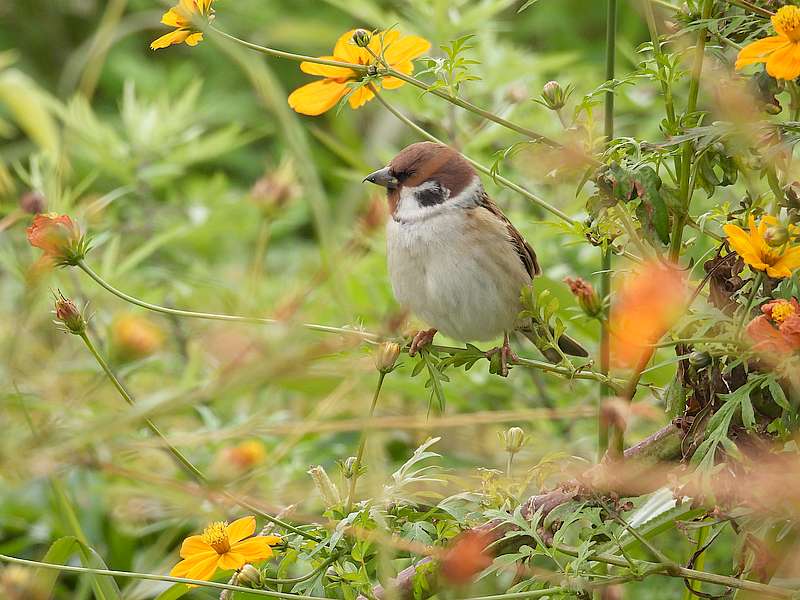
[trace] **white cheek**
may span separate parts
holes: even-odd
[[[416,186],[403,186],[400,191],[399,200],[395,213],[395,218],[404,221],[416,221],[425,219],[437,212],[441,205],[425,206],[421,206],[417,199],[417,193],[432,189],[436,187],[436,182],[428,181]],[[449,197],[449,190],[444,189],[445,198]]]

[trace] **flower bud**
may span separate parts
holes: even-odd
[[[31,190],[22,195],[19,199],[19,206],[24,211],[31,214],[38,214],[45,211],[47,204],[44,195],[37,191]]]
[[[341,501],[338,490],[330,479],[324,468],[318,465],[310,468],[308,472],[321,495],[328,509],[341,503]]]
[[[374,355],[374,360],[376,368],[382,373],[387,373],[393,370],[395,364],[400,352],[400,347],[397,343],[391,342],[383,342],[376,348]]]
[[[357,459],[355,456],[351,456],[340,463],[343,477],[348,480],[353,478],[356,474],[356,469]]]
[[[569,286],[572,293],[575,296],[578,303],[586,315],[590,317],[598,317],[602,312],[602,301],[592,285],[581,278],[572,278],[568,277],[563,280]]]
[[[506,452],[511,454],[515,454],[519,452],[527,442],[527,438],[523,429],[519,427],[511,427],[501,435],[503,440]]]
[[[89,249],[89,243],[76,223],[74,223],[68,215],[47,214],[37,214],[26,231],[28,240],[31,245],[41,249],[46,257],[53,260],[58,266],[75,265],[84,258]]]
[[[698,369],[704,368],[710,364],[712,360],[710,354],[706,352],[694,351],[689,355],[689,361],[690,365]]]
[[[543,102],[546,107],[552,110],[557,111],[561,109],[565,106],[568,95],[557,81],[550,81],[543,86],[541,97]]]
[[[353,32],[352,38],[353,42],[358,46],[363,48],[368,46],[370,42],[371,38],[371,33],[363,29],[358,29]]]
[[[62,324],[65,330],[73,334],[79,335],[84,333],[86,329],[86,321],[78,308],[71,300],[66,298],[62,295],[56,297],[55,307],[56,323]]]
[[[266,217],[272,218],[282,209],[288,205],[299,196],[301,190],[298,182],[294,165],[291,161],[285,160],[277,168],[264,174],[261,178],[257,180],[250,190],[250,196],[253,201]]]
[[[246,563],[240,570],[238,576],[238,581],[240,585],[255,589],[259,589],[263,587],[262,574],[259,570],[250,563]]]
[[[764,235],[764,240],[769,247],[781,247],[789,241],[789,231],[784,225],[777,225],[768,227]]]

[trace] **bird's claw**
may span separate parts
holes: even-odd
[[[485,355],[487,359],[491,360],[494,355],[499,354],[500,362],[499,374],[503,377],[507,377],[509,373],[509,364],[513,364],[517,362],[519,358],[510,346],[509,339],[507,335],[505,335],[503,345],[491,349],[486,352]]]
[[[432,328],[432,329],[418,331],[414,336],[410,345],[409,352],[409,356],[415,356],[419,350],[431,344],[438,330]]]

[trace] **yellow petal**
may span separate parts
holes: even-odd
[[[787,38],[779,36],[771,36],[753,42],[742,48],[737,56],[735,67],[738,70],[748,65],[756,63],[766,62],[769,54],[789,43]]]
[[[178,8],[188,17],[197,12],[197,5],[195,0],[179,0],[179,4]]]
[[[346,85],[335,80],[325,79],[305,85],[293,91],[288,98],[288,103],[296,112],[307,115],[314,116],[320,115],[333,107],[344,96],[348,89]]]
[[[281,540],[272,536],[256,536],[245,540],[244,540],[232,546],[231,551],[243,556],[247,562],[253,562],[270,558],[273,554],[270,544]]]
[[[176,8],[171,8],[162,16],[161,23],[172,27],[181,28],[187,27],[190,25],[190,21],[185,18]]]
[[[220,557],[216,552],[214,555],[197,561],[188,572],[185,577],[191,579],[203,580],[206,581],[211,579],[214,575],[217,569]]]
[[[744,259],[746,263],[757,269],[762,270],[767,266],[763,261],[757,247],[753,246],[750,236],[743,230],[739,227],[733,224],[726,224],[723,228],[731,248]]]
[[[364,105],[368,101],[374,98],[374,94],[367,86],[363,86],[350,93],[348,100],[351,108],[356,109]]]
[[[342,35],[336,42],[333,53],[337,60],[354,64],[368,64],[371,58],[369,54],[366,50],[355,45],[352,40],[352,36],[355,30],[350,30]]]
[[[189,570],[198,562],[198,559],[193,557],[189,559],[183,560],[174,566],[170,572],[169,575],[173,577],[185,577]]]
[[[208,14],[209,11],[214,0],[198,0],[200,11],[204,15]]]
[[[255,517],[251,516],[247,516],[236,520],[226,527],[226,531],[230,544],[232,545],[250,536],[255,532],[256,522]]]
[[[778,79],[789,80],[793,80],[800,76],[800,44],[792,43],[774,51],[770,56],[766,63],[766,69],[769,75]]]
[[[394,77],[385,77],[381,79],[381,84],[383,88],[389,90],[398,88],[405,84],[404,80]],[[394,69],[405,74],[410,75],[413,71],[413,65],[410,60],[406,62],[393,65]]]
[[[430,42],[418,36],[410,35],[401,38],[387,47],[385,53],[385,58],[390,65],[393,65],[415,59],[429,50],[431,46]]]
[[[231,551],[221,555],[218,565],[219,568],[225,570],[233,570],[241,568],[248,560],[241,554]]]
[[[186,559],[203,553],[214,552],[213,548],[210,545],[203,541],[201,535],[196,535],[186,538],[182,544],[180,551],[180,557]]]
[[[795,247],[786,251],[772,267],[774,269],[784,274],[780,277],[790,277],[793,271],[800,268],[800,247]]]
[[[158,38],[151,43],[150,48],[154,50],[165,48],[171,45],[183,43],[190,34],[189,29],[177,29]]]
[[[369,47],[373,52],[379,56],[389,48],[400,36],[399,31],[395,30],[390,30],[392,31],[380,32],[375,33],[370,40]]]
[[[196,46],[199,42],[203,40],[203,32],[195,32],[190,35],[186,38],[185,43],[190,46]]]
[[[355,73],[350,69],[342,67],[338,67],[318,64],[305,61],[300,64],[301,70],[307,74],[320,76],[333,79],[347,79],[355,77]],[[340,60],[333,56],[323,56],[322,59],[331,60]]]

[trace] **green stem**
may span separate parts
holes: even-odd
[[[760,7],[747,0],[726,0],[729,4],[743,8],[752,12],[762,17],[769,18],[774,15],[774,13],[766,9]]]
[[[748,297],[748,301],[737,325],[736,332],[737,337],[741,337],[741,333],[746,322],[750,314],[757,294],[763,280],[763,273],[759,271],[753,281],[752,288]]]
[[[495,595],[470,597],[463,600],[515,600],[539,598],[569,593],[568,589],[561,587],[552,587],[543,589]]]
[[[336,561],[337,557],[335,554],[329,558],[319,566],[306,574],[295,578],[280,578],[262,577],[265,582],[277,585],[295,585],[312,578],[321,572],[325,570]]]
[[[280,322],[275,319],[190,311],[171,308],[146,302],[125,293],[112,286],[88,266],[82,259],[77,265],[81,269],[103,288],[120,298],[130,303],[152,311],[173,316],[211,320],[257,324],[276,324]],[[351,335],[370,341],[375,341],[379,339],[377,335],[353,329],[334,327],[308,323],[303,323],[302,327],[314,331]]]
[[[0,561],[24,566],[40,568],[83,574],[105,575],[105,576],[167,582],[241,592],[244,594],[278,598],[285,600],[327,600],[320,597],[284,593],[271,590],[260,590],[222,583],[161,575],[142,573],[53,564],[19,558],[0,554]]]
[[[345,514],[349,514],[353,504],[355,493],[367,440],[367,430],[362,432],[350,481],[348,495],[346,503]],[[373,396],[369,412],[368,417],[372,418],[374,414],[385,377],[387,373],[384,371],[380,371],[376,387]]]
[[[672,91],[666,76],[666,72],[664,66],[664,55],[661,49],[659,34],[652,3],[650,1],[646,1],[641,4],[644,11],[649,32],[657,69],[664,99],[668,123],[673,133],[676,129],[676,115],[672,95]]]
[[[710,526],[704,527],[699,530],[695,553],[700,552],[706,543],[709,534]],[[699,570],[703,570],[705,559],[705,552],[703,552],[697,556],[694,563],[694,567]],[[693,593],[694,587],[690,585],[691,591],[687,588],[684,593],[683,600],[690,600],[701,597]]]
[[[692,168],[693,144],[690,140],[683,143],[682,149],[679,194],[681,202],[681,209],[674,221],[670,250],[670,257],[675,263],[679,259],[682,244],[683,229],[688,218],[691,202],[690,177]],[[688,97],[686,113],[686,118],[692,118],[692,114],[696,111],[704,59],[705,49],[708,31],[706,26],[702,26],[698,31]],[[701,20],[708,20],[715,0],[703,0],[701,15]]]
[[[179,463],[197,483],[203,486],[208,485],[208,478],[198,469],[175,447],[149,418],[144,418],[145,422],[150,430],[161,439],[165,447]],[[135,399],[116,376],[89,338],[85,332],[79,335],[87,347],[118,392],[127,403],[132,406],[136,405]],[[318,537],[293,526],[259,509],[250,503],[237,497],[229,492],[223,491],[223,495],[235,503],[254,512],[268,521],[276,525],[312,541],[320,541]]]

